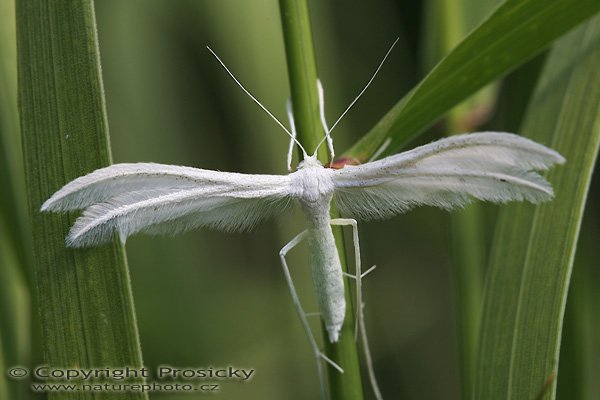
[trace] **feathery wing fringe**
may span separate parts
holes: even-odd
[[[484,132],[451,137],[373,162],[357,166],[348,166],[334,172],[335,189],[334,200],[342,213],[361,219],[380,219],[404,212],[418,205],[429,205],[449,209],[461,207],[476,199],[501,203],[513,200],[527,200],[534,203],[553,199],[553,191],[548,182],[532,170],[545,170],[556,164],[562,164],[565,160],[560,154],[544,146],[514,134],[491,132]]]
[[[67,244],[72,247],[94,246],[109,241],[114,231],[118,232],[123,243],[128,236],[141,231],[153,233],[176,233],[203,226],[229,231],[248,230],[260,220],[280,211],[286,207],[289,181],[288,176],[238,174],[151,163],[118,164],[95,171],[66,185],[42,205],[42,211],[59,211],[86,208],[82,216],[76,221],[67,238]]]
[[[124,243],[126,238],[138,232],[157,234],[175,234],[201,227],[208,227],[226,231],[241,231],[250,229],[260,220],[281,211],[287,203],[283,198],[275,198],[265,201],[265,197],[259,198],[248,197],[244,198],[222,196],[204,197],[203,190],[193,189],[153,197],[151,193],[145,192],[146,200],[142,200],[142,195],[137,193],[133,194],[136,201],[130,203],[131,194],[115,197],[109,201],[88,207],[74,225],[67,238],[67,244],[72,247],[92,246],[109,240],[116,230]]]

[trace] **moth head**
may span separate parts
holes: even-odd
[[[311,155],[313,156],[307,156],[298,164],[297,168],[298,170],[309,167],[321,167],[324,165],[318,160],[316,155]]]

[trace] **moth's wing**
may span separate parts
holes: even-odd
[[[553,196],[552,187],[544,178],[534,171],[547,169],[565,161],[559,153],[540,144],[514,134],[495,132],[483,132],[450,137],[387,158],[357,166],[347,166],[334,172],[334,200],[342,213],[360,219],[372,219],[385,218],[408,210],[417,205],[427,205],[450,209],[463,206],[475,199],[501,203],[513,200],[527,200],[533,203],[550,200]]]
[[[207,187],[213,185],[221,185],[226,182],[236,180],[238,174],[228,174],[217,181],[212,181],[214,171],[180,166],[151,163],[122,163],[99,169],[72,181],[64,186],[50,197],[41,207],[41,211],[62,211],[86,208],[87,206],[105,201],[121,194],[147,190],[149,189],[158,190],[162,189],[168,192],[178,189],[196,188],[200,185]]]
[[[176,233],[200,227],[209,227],[230,231],[250,229],[258,221],[282,210],[289,201],[289,178],[285,176],[230,173],[175,166],[155,164],[118,164],[93,172],[66,185],[56,193],[43,205],[42,210],[58,211],[76,208],[86,208],[82,216],[77,219],[67,238],[68,245],[74,247],[92,246],[108,241],[116,230],[122,241],[136,232],[162,233]]]

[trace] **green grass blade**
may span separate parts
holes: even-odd
[[[30,363],[31,347],[31,309],[29,269],[31,264],[28,249],[25,197],[24,190],[17,105],[16,36],[14,2],[10,0],[0,0],[0,185],[3,189],[0,195],[0,353],[2,368],[17,365],[26,365]],[[10,379],[3,373],[0,379],[0,398],[10,398],[26,399],[28,381]]]
[[[600,383],[597,378],[597,374],[600,364],[600,344],[596,337],[599,330],[600,316],[597,311],[597,306],[600,302],[600,293],[597,289],[600,276],[598,257],[597,244],[600,238],[600,227],[597,223],[600,219],[592,203],[594,194],[590,194],[581,229],[571,280],[563,330],[559,368],[560,378],[557,384],[557,398],[562,399],[575,398],[579,400],[592,400],[597,399],[600,392]],[[593,188],[598,177],[596,176],[591,183]]]
[[[26,212],[24,205],[24,188],[22,182],[22,161],[20,151],[20,141],[16,93],[16,37],[14,16],[14,2],[10,0],[1,0],[0,5],[0,155],[0,185],[12,193],[3,193],[0,197],[0,211],[4,212],[4,216],[10,229],[15,232],[13,247],[18,248],[20,253],[25,253],[25,239],[17,235],[25,236],[20,219]]]
[[[316,146],[324,136],[324,131],[319,118],[319,107],[316,82],[317,74],[307,2],[303,0],[281,0],[280,5],[292,99],[294,109],[295,123],[298,133],[298,138],[309,154],[313,152]],[[354,335],[354,323],[352,301],[347,285],[346,288],[346,314],[338,342],[334,344],[325,339],[325,354],[344,369],[343,375],[327,363],[330,398],[347,400],[363,398],[360,367]],[[334,232],[343,270],[348,272],[344,248],[344,242],[341,229],[337,226]],[[324,163],[328,162],[327,145],[323,144],[319,150],[319,159]],[[332,217],[337,217],[337,211],[332,209]],[[328,336],[323,326],[324,337]]]
[[[550,2],[546,0],[507,0],[467,37],[445,58],[432,71],[420,84],[401,100],[360,140],[345,154],[364,162],[370,158],[389,137],[391,141],[382,155],[393,153],[401,148],[450,109],[482,87],[511,70],[542,50],[554,40],[581,22],[600,10],[600,0],[558,0]]]
[[[7,376],[3,373],[0,377],[0,397],[8,399],[9,397],[9,391]],[[6,371],[6,364],[3,350],[3,346],[4,342],[3,343],[1,332],[0,333],[0,367],[2,371]]]
[[[30,362],[31,330],[31,305],[29,289],[23,276],[21,267],[15,250],[5,238],[13,234],[8,230],[4,220],[0,214],[0,354],[6,367],[25,365]],[[5,384],[12,394],[11,398],[23,398],[26,389],[25,385],[26,381],[20,380],[8,380]],[[0,398],[10,398],[1,396],[1,391],[2,382],[0,382]]]
[[[49,215],[39,213],[39,206],[55,191],[74,178],[109,164],[111,160],[93,7],[91,0],[56,1],[18,0],[16,4],[20,115],[29,211],[32,223],[36,281],[44,345],[45,363],[56,367],[79,366],[83,367],[138,366],[142,364],[125,256],[122,246],[116,242],[100,248],[73,250],[65,247],[64,238],[74,220],[73,215]],[[74,392],[53,394],[53,398],[112,398],[110,393],[82,395]],[[147,396],[134,392],[119,393],[121,399],[139,399]]]
[[[550,55],[524,122],[523,132],[534,140],[548,144],[566,157],[566,165],[553,169],[547,176],[556,191],[556,198],[550,203],[536,207],[525,204],[517,204],[503,209],[500,216],[494,244],[485,296],[475,392],[475,399],[517,399],[554,398],[563,317],[576,244],[589,185],[600,141],[600,83],[598,66],[600,62],[600,19],[596,18],[561,40]]]
[[[23,180],[23,173],[17,104],[16,32],[14,2],[10,0],[1,0],[0,5],[0,187],[4,188],[0,196],[0,218],[5,226],[6,232],[0,239],[16,253],[17,260],[26,276],[28,272],[25,266],[30,264],[30,256],[27,225],[24,221],[27,213]]]

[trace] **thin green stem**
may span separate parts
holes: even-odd
[[[317,90],[317,75],[315,58],[307,2],[303,0],[280,0],[280,6],[290,84],[292,103],[298,138],[309,154],[311,154],[325,134],[319,118],[319,104]],[[323,162],[329,161],[325,147],[319,150],[319,159]]]
[[[468,208],[452,214],[451,219],[453,281],[454,285],[454,300],[456,319],[462,388],[462,398],[471,398],[472,387],[474,379],[477,347],[477,341],[481,311],[482,291],[482,271],[485,261],[482,219],[482,209],[479,204],[473,204]]]
[[[455,313],[461,384],[461,398],[471,398],[477,347],[477,339],[480,315],[482,288],[482,270],[486,259],[482,220],[482,207],[478,204],[472,204],[468,208],[450,214],[453,294]],[[428,26],[432,27],[426,41],[430,50],[429,55],[431,63],[450,53],[460,42],[463,36],[473,29],[472,23],[483,18],[494,4],[493,0],[488,2],[487,6],[475,5],[482,0],[460,0],[452,2],[439,0],[428,3],[427,15]],[[445,121],[447,135],[469,132],[473,132],[489,114],[494,97],[494,88],[489,86],[452,109]]]
[[[459,353],[462,398],[471,398],[475,371],[475,367],[483,288],[483,267],[486,262],[486,258],[483,221],[483,209],[480,204],[476,203],[463,210],[455,212],[450,215],[451,230],[453,290]],[[471,126],[470,121],[477,121],[475,115],[492,103],[493,90],[482,90],[468,102],[462,103],[450,112],[447,119],[447,134],[455,134],[475,131],[478,126]],[[454,12],[449,15],[458,14]]]
[[[317,74],[308,7],[306,0],[280,0],[280,8],[286,51],[294,116],[298,133],[298,139],[308,153],[312,153],[325,134],[319,118],[319,106],[317,90]],[[344,369],[343,375],[328,364],[329,390],[331,399],[363,399],[360,367],[354,335],[354,322],[350,292],[346,284],[346,303],[348,304],[345,321],[340,334],[340,340],[336,343],[330,343],[325,339],[325,354]],[[334,233],[344,271],[348,271],[344,247],[344,242],[341,229],[334,226]],[[318,153],[320,161],[324,163],[329,162],[326,146],[321,146]],[[332,210],[332,217],[337,217],[337,210]],[[324,337],[328,337],[324,329]]]

